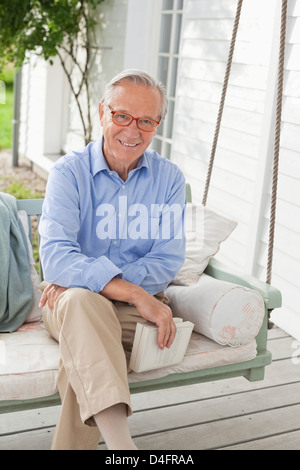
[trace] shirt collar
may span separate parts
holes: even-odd
[[[91,150],[91,170],[93,177],[99,172],[105,170],[110,171],[109,167],[103,154],[102,146],[103,140],[103,136],[102,136],[92,145]]]
[[[91,170],[93,177],[99,172],[105,170],[110,172],[110,169],[103,154],[103,135],[91,146]],[[146,168],[148,172],[150,168],[148,157],[146,151],[140,158],[137,167],[134,171],[139,170],[142,168]]]

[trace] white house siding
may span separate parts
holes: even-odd
[[[222,246],[218,258],[232,266],[251,273],[265,280],[267,229],[271,172],[270,158],[272,154],[273,123],[280,13],[280,2],[272,0],[244,0],[229,86],[207,206],[238,221],[238,227]],[[183,170],[192,187],[194,201],[201,204],[227,59],[237,1],[185,0],[185,11],[179,68],[172,158]],[[300,231],[299,218],[300,214],[299,113],[299,42],[300,0],[290,0],[288,30],[287,67],[283,115],[283,125],[276,243],[274,256],[273,281],[283,292],[284,306],[276,315],[276,322],[296,336],[300,338],[300,289],[296,273],[300,271]]]

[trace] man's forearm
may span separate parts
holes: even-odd
[[[109,299],[119,301],[131,303],[135,305],[139,297],[146,293],[142,288],[138,286],[120,278],[116,277],[110,281],[106,284],[102,291],[100,291],[100,294]]]

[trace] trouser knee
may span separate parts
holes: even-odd
[[[48,306],[43,313],[45,324],[49,326],[52,335],[59,341],[59,333],[64,325],[69,327],[74,325],[75,329],[79,324],[84,328],[87,321],[90,327],[92,324],[96,330],[102,327],[103,323],[112,324],[121,337],[121,328],[117,318],[113,304],[101,295],[86,289],[80,288],[69,288],[60,295],[56,301],[53,312],[50,312]]]

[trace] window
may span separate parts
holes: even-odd
[[[159,127],[157,134],[152,143],[152,147],[164,157],[170,158],[171,154],[174,116],[177,76],[180,43],[184,0],[162,0],[160,36],[157,69],[157,77],[167,88],[169,103],[169,107],[167,116],[164,122]]]

